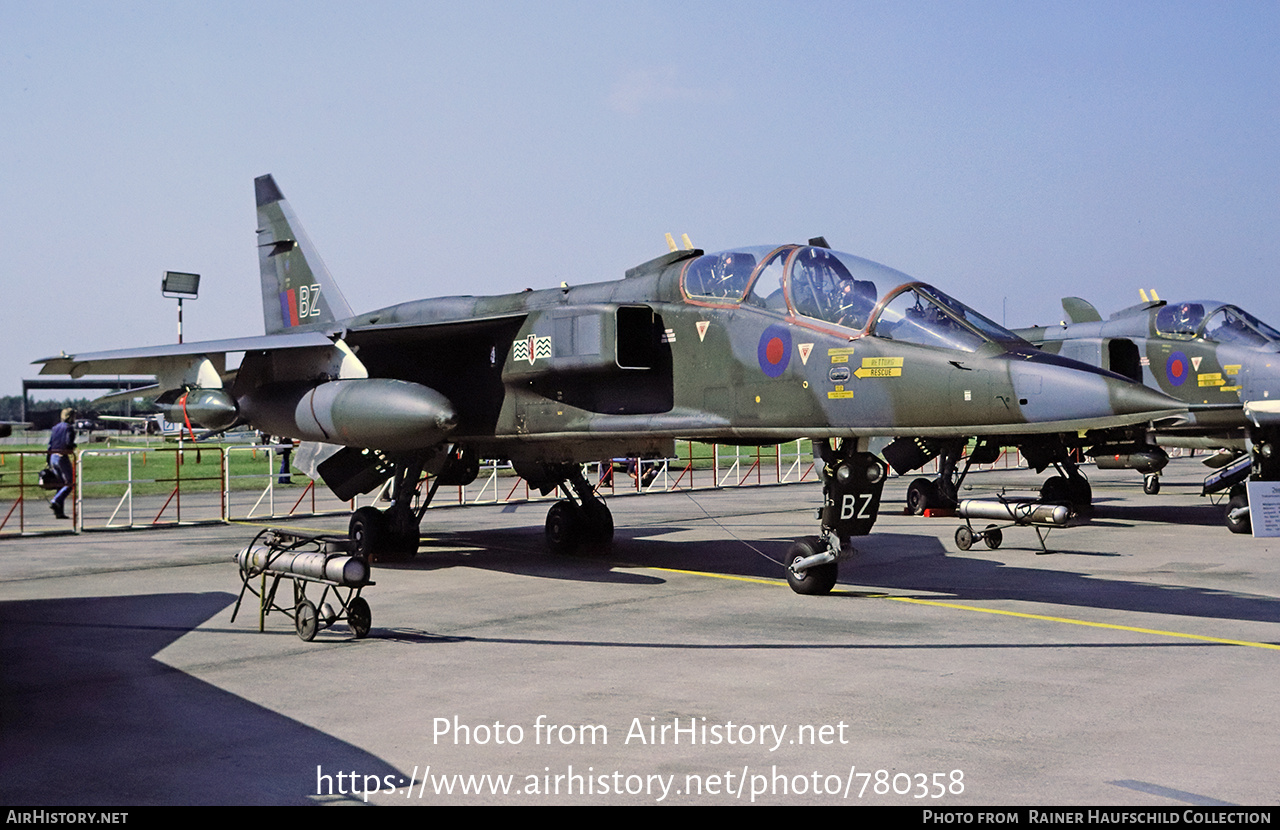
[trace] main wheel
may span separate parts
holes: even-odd
[[[353,545],[353,554],[367,563],[372,562],[376,555],[386,550],[390,534],[387,519],[381,511],[371,506],[358,508],[352,515],[349,526],[349,535]]]
[[[1092,507],[1092,491],[1088,480],[1080,476],[1073,476],[1066,479],[1067,492],[1070,503],[1079,510],[1083,510]]]
[[[582,541],[584,524],[581,512],[577,505],[569,500],[563,499],[553,504],[547,515],[545,526],[545,536],[548,547],[554,554],[570,554],[576,551]]]
[[[315,638],[318,628],[318,614],[315,605],[308,600],[303,599],[296,608],[295,623],[297,635],[304,641],[310,642]]]
[[[1237,492],[1231,496],[1227,504],[1227,510],[1225,518],[1226,525],[1231,532],[1239,534],[1246,534],[1251,533],[1251,516],[1246,515],[1239,519],[1233,521],[1231,515],[1232,511],[1249,505],[1248,497],[1246,492]]]
[[[362,597],[355,597],[348,605],[347,612],[349,625],[357,639],[365,638],[371,629],[371,610],[366,600]]]
[[[1040,500],[1047,502],[1068,503],[1072,501],[1068,480],[1062,476],[1054,476],[1045,480],[1040,490]]]
[[[389,551],[410,558],[416,556],[420,542],[420,531],[414,530],[403,533],[388,532],[388,537],[387,547]]]
[[[593,552],[606,552],[611,545],[614,533],[614,524],[611,512],[606,504],[600,501],[590,501],[583,504],[579,510],[582,521],[582,543]]]
[[[957,528],[955,535],[955,541],[958,548],[963,551],[969,551],[973,545],[974,535],[971,529],[967,525]]]
[[[799,573],[792,570],[792,564],[798,560],[814,555],[825,549],[822,540],[817,537],[804,537],[793,544],[786,557],[786,576],[788,584],[794,592],[804,595],[821,595],[829,593],[836,583],[838,575],[838,565],[834,562],[813,567]]]
[[[906,501],[908,512],[917,515],[923,515],[926,510],[937,506],[939,502],[937,487],[933,482],[926,478],[916,478],[909,486],[907,493]]]
[[[1159,476],[1155,474],[1148,474],[1144,479],[1143,490],[1146,495],[1155,495],[1159,493],[1160,489],[1160,483]]]

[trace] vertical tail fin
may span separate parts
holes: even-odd
[[[258,226],[257,232],[265,330],[267,334],[296,330],[323,329],[338,321],[355,315],[270,174],[255,179]]]

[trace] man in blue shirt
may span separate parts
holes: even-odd
[[[49,504],[57,519],[65,519],[69,518],[64,511],[64,503],[72,488],[73,480],[73,469],[72,458],[76,445],[76,433],[72,425],[76,414],[73,409],[68,408],[61,411],[61,420],[51,431],[48,449],[50,466],[59,472],[63,484]]]

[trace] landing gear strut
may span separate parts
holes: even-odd
[[[1280,481],[1280,429],[1273,426],[1250,429],[1249,442],[1250,470],[1248,479],[1255,481]],[[1252,521],[1247,486],[1243,481],[1231,488],[1224,522],[1233,533],[1247,534],[1252,532]]]
[[[1076,464],[1069,459],[1064,459],[1054,463],[1062,474],[1048,478],[1042,485],[1040,495],[1042,501],[1049,502],[1066,503],[1081,512],[1088,510],[1092,505],[1091,486]]]
[[[425,462],[420,457],[396,463],[392,487],[392,505],[383,511],[371,506],[359,508],[352,515],[349,526],[349,534],[352,541],[355,555],[368,561],[383,555],[415,555],[419,545],[421,520],[442,479],[438,476],[433,482],[427,496],[415,511],[412,501],[418,494]]]
[[[827,594],[835,585],[838,574],[837,560],[851,551],[850,537],[868,534],[875,522],[887,471],[884,463],[866,450],[865,442],[814,440],[815,452],[821,456],[824,505],[819,511],[820,535],[799,539],[788,552],[785,563],[788,585],[797,593],[810,595]]]
[[[927,509],[954,509],[958,503],[959,488],[973,461],[974,456],[969,457],[963,471],[957,471],[957,464],[964,449],[964,441],[938,445],[939,475],[934,481],[923,477],[913,480],[909,486],[906,499],[908,512],[917,515],[923,515]]]
[[[1239,534],[1248,534],[1252,532],[1251,517],[1249,510],[1249,502],[1247,490],[1244,484],[1239,484],[1231,489],[1225,516],[1225,524],[1231,532]]]
[[[1026,442],[1018,446],[1028,465],[1038,473],[1052,466],[1059,474],[1047,478],[1040,488],[1040,501],[1069,505],[1078,513],[1086,513],[1092,507],[1092,493],[1091,486],[1072,457],[1070,450],[1060,441],[1054,440],[1046,443]]]
[[[545,527],[546,542],[551,552],[558,554],[571,554],[581,551],[600,552],[608,549],[612,542],[614,527],[611,512],[586,479],[579,464],[556,465],[556,485],[565,497],[554,504],[548,512]]]

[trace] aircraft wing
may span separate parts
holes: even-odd
[[[76,378],[91,374],[96,375],[130,374],[157,375],[176,363],[184,363],[195,357],[240,352],[332,346],[331,338],[317,331],[204,341],[69,355],[64,353],[32,362],[43,366],[39,374],[52,375],[69,375]]]
[[[406,343],[433,340],[453,340],[471,337],[486,337],[518,329],[528,316],[527,311],[509,314],[455,319],[404,322],[376,325],[354,325],[347,330],[346,341],[354,346]]]

